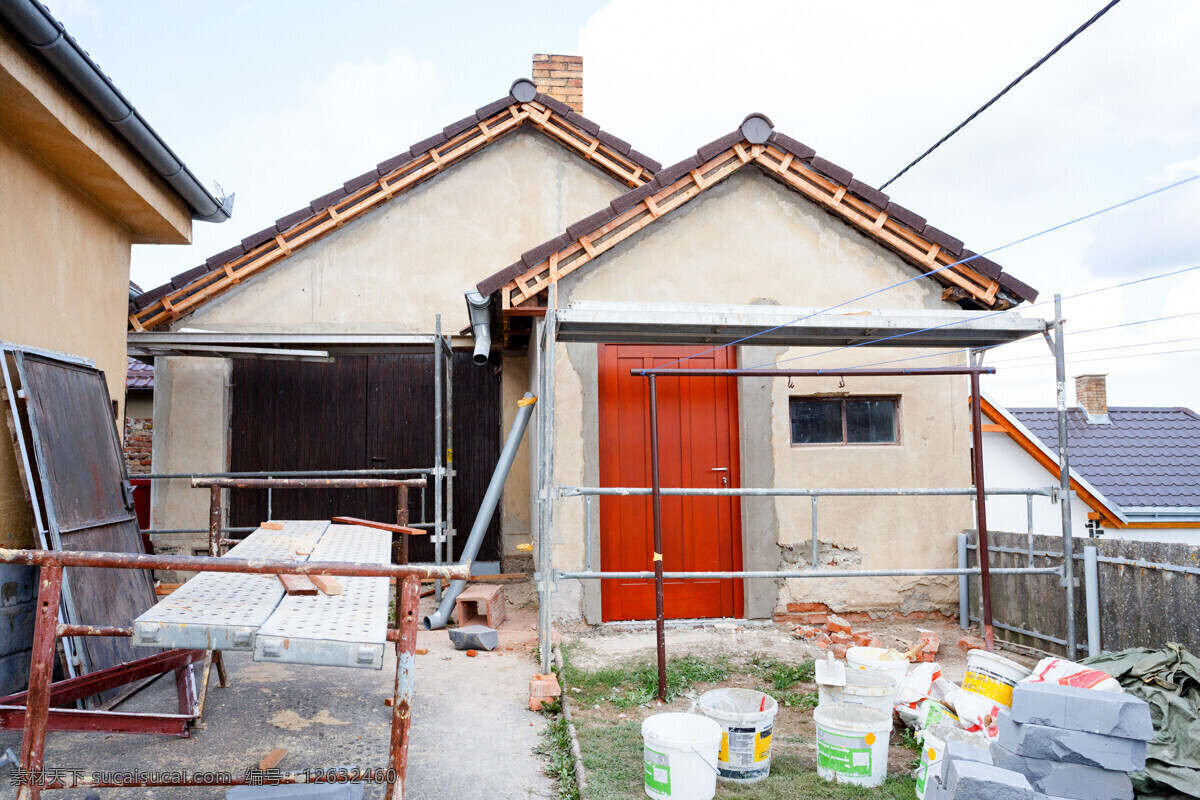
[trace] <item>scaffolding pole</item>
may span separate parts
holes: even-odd
[[[1066,630],[1066,646],[1068,660],[1075,661],[1077,654],[1077,647],[1074,592],[1075,588],[1073,539],[1071,505],[1066,402],[1065,354],[1062,340],[1064,323],[1060,293],[1055,295],[1055,314],[1053,346],[1056,372],[1058,444],[1063,550],[1065,554],[1063,581],[1065,588]]]

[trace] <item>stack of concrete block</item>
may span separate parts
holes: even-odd
[[[1014,689],[1012,710],[1001,713],[998,723],[998,737],[990,748],[994,766],[1020,773],[1036,791],[1052,797],[1076,800],[1133,800],[1133,789],[1127,773],[1144,769],[1146,744],[1154,735],[1148,703],[1134,696],[1044,683],[1021,683]]]

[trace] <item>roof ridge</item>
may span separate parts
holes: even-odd
[[[142,293],[129,305],[130,327],[135,330],[148,329],[177,318],[256,272],[328,233],[369,208],[354,212],[351,207],[364,202],[370,207],[386,201],[469,156],[484,145],[528,123],[633,188],[643,184],[661,169],[661,164],[556,99],[538,92],[532,80],[519,78],[513,82],[507,95],[478,108],[474,114],[447,125],[438,133],[424,139],[294,212],[277,219],[275,224],[242,239],[240,243],[206,259],[205,263],[176,275],[167,283]],[[255,266],[254,261],[267,257],[268,263]],[[320,228],[318,236],[307,235]]]
[[[1036,299],[1037,291],[1008,274],[998,264],[963,247],[962,241],[928,224],[925,218],[891,201],[890,196],[858,179],[848,170],[818,156],[814,149],[776,130],[767,115],[753,112],[732,132],[698,148],[696,153],[657,171],[654,180],[613,200],[608,206],[568,226],[564,233],[525,252],[520,260],[478,282],[477,289],[486,296],[502,289],[501,308],[510,308],[527,302],[560,277],[573,271],[750,163],[838,216],[924,270],[944,268],[932,277],[947,285],[946,298],[988,308],[1005,307]],[[943,269],[962,260],[970,262]]]

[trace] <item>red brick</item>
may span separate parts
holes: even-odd
[[[822,626],[826,624],[828,617],[826,614],[819,612],[806,612],[798,615],[801,619],[803,621],[809,624]]]
[[[847,651],[847,647],[843,645],[833,645],[832,651],[836,658],[840,658],[845,659]]]
[[[856,632],[851,635],[856,645],[861,646],[871,646],[869,644],[872,640],[872,634],[868,631],[861,632]]]
[[[826,629],[831,632],[840,632],[848,634],[852,633],[852,628],[850,624],[840,617],[836,615],[830,615],[827,620],[826,625]]]
[[[974,636],[963,636],[958,643],[959,648],[965,651],[972,649],[986,649],[986,644],[981,638]]]
[[[875,648],[883,648],[883,641],[877,638],[874,638],[870,640],[867,646]]]
[[[792,613],[819,612],[828,613],[828,607],[822,603],[787,603],[787,612]]]
[[[854,641],[850,634],[841,631],[837,631],[830,634],[831,641],[836,644],[849,646]]]

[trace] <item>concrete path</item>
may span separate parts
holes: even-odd
[[[224,771],[241,775],[274,748],[288,750],[280,769],[295,770],[321,766],[386,767],[391,709],[383,701],[392,694],[395,671],[394,655],[387,657],[382,671],[256,663],[245,653],[229,653],[231,688],[218,689],[214,670],[205,729],[193,731],[191,740],[131,735],[48,733],[46,766],[89,770],[114,769]],[[406,797],[457,800],[553,798],[555,789],[534,752],[545,719],[528,710],[528,680],[537,668],[529,652],[533,639],[532,614],[510,606],[511,621],[502,628],[500,649],[471,658],[453,649],[445,631],[419,633],[418,646],[430,652],[418,656]],[[207,800],[225,797],[225,789],[98,789],[102,800],[138,797],[156,800]],[[167,676],[122,705],[121,711],[175,711],[174,680]],[[20,732],[0,731],[0,752],[8,746],[19,752]],[[0,798],[14,798],[16,793],[7,773],[0,776]],[[83,798],[83,791],[49,792],[46,797]],[[383,798],[382,785],[368,786],[366,798]]]

